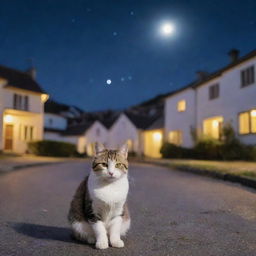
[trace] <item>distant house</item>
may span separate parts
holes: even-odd
[[[193,130],[198,137],[208,137],[217,139],[221,139],[221,132],[224,124],[230,123],[241,141],[248,144],[256,144],[256,80],[255,76],[256,56],[256,49],[242,57],[239,57],[239,50],[233,50],[228,53],[232,61],[228,65],[212,73],[200,72],[197,80],[182,89],[172,92],[166,97],[165,104],[165,140],[175,144],[187,147],[193,146],[193,140],[191,134]]]
[[[0,149],[9,152],[25,153],[27,150],[27,142],[43,139],[43,127],[44,103],[49,96],[44,92],[35,79],[35,69],[32,69],[27,72],[19,71],[8,67],[0,66],[0,141]]]

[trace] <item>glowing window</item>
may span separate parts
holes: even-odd
[[[182,145],[183,140],[183,136],[182,131],[178,131],[179,130],[175,131],[171,131],[169,134],[169,142],[176,145]]]
[[[239,114],[239,133],[242,134],[256,133],[256,109],[245,112]]]
[[[177,104],[177,108],[178,112],[184,112],[186,109],[186,101],[184,100],[180,100]]]
[[[220,139],[221,135],[222,126],[223,118],[224,117],[212,117],[214,118],[209,118],[203,121],[203,131],[204,135],[215,139]]]

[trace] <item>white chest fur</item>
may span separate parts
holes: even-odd
[[[89,177],[88,187],[89,191],[92,201],[93,209],[96,213],[100,214],[105,221],[111,220],[112,217],[122,214],[124,204],[126,200],[128,192],[129,187],[128,180],[126,175],[119,179],[111,183],[103,183],[99,182],[92,172]]]

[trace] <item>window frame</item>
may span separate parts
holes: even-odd
[[[251,85],[255,83],[255,65],[253,64],[241,70],[240,71],[240,87],[243,88]],[[251,82],[250,80],[251,78]]]
[[[208,91],[208,98],[209,100],[213,100],[219,98],[220,94],[220,88],[219,83],[215,83],[215,84],[210,85]]]
[[[180,113],[185,112],[187,108],[187,101],[184,99],[180,99],[182,100],[178,100],[176,106],[176,110]],[[179,103],[182,102],[184,101],[185,104],[184,107],[185,105],[184,110],[179,110]]]
[[[256,134],[256,130],[255,132],[252,132],[252,123],[251,112],[254,110],[256,110],[256,108],[252,108],[254,109],[251,109],[244,111],[238,113],[237,121],[238,125],[238,132],[239,136],[248,135]],[[240,116],[241,114],[245,114],[246,112],[249,116],[249,132],[247,133],[240,133]]]

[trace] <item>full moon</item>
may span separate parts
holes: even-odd
[[[109,79],[105,82],[109,85],[112,83],[111,79]]]
[[[173,33],[175,29],[174,24],[170,23],[171,22],[167,22],[161,25],[161,33],[166,36],[168,36],[172,34],[173,34]]]

